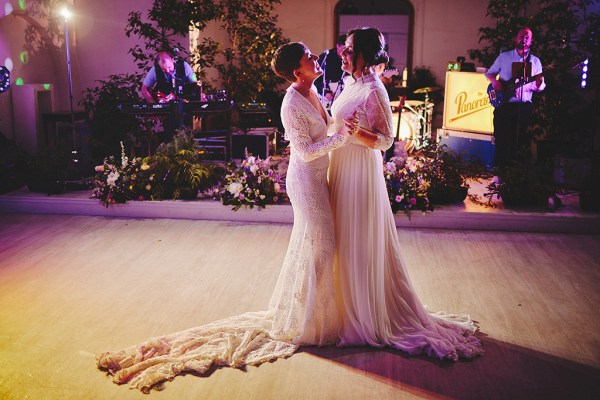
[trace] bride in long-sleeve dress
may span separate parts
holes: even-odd
[[[335,344],[342,325],[334,288],[333,263],[335,236],[327,186],[328,152],[344,144],[348,134],[345,128],[328,137],[329,116],[319,101],[312,83],[322,72],[315,56],[301,43],[290,43],[279,48],[271,64],[275,72],[292,83],[284,98],[281,114],[291,151],[286,183],[294,214],[294,223],[288,248],[276,286],[267,311],[251,312],[217,321],[210,324],[156,338],[120,351],[102,353],[97,356],[98,367],[112,374],[114,383],[126,383],[145,392],[186,371],[205,372],[213,365],[239,367],[256,364],[293,354],[299,346]]]
[[[342,67],[350,76],[346,79],[345,89],[332,106],[333,116],[338,129],[346,120],[351,132],[348,144],[331,152],[329,183],[335,224],[337,247],[334,268],[338,276],[337,287],[342,299],[343,330],[340,335],[339,346],[354,345],[389,346],[414,354],[425,354],[443,359],[472,358],[482,353],[481,343],[473,334],[477,328],[469,317],[441,313],[431,314],[423,306],[414,291],[403,258],[383,176],[381,151],[393,145],[392,118],[388,95],[380,79],[374,72],[374,66],[388,61],[383,37],[377,29],[363,28],[349,32],[342,56]]]

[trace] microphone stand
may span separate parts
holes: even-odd
[[[336,98],[338,94],[342,92],[344,85],[344,78],[347,72],[343,71],[340,79],[336,88],[336,91],[333,93],[332,98],[331,105],[332,105]]]
[[[525,48],[525,38],[523,41],[523,46],[522,63],[523,67],[520,79],[521,79],[520,84],[520,89],[518,105],[517,110],[517,126],[515,142],[515,152],[518,152],[520,131],[522,111],[523,111],[523,96],[524,88],[527,76],[527,58],[525,54],[529,55],[529,50],[526,54]]]
[[[322,80],[321,99],[324,100],[325,91],[326,85],[327,87],[326,77],[327,59],[329,52],[329,50],[325,50],[323,54],[324,54],[324,57],[321,66],[322,72],[323,70]]]
[[[79,160],[77,148],[77,135],[75,127],[75,122],[73,102],[73,86],[72,81],[71,62],[69,40],[69,35],[68,20],[69,19],[65,18],[65,45],[66,53],[67,67],[69,90],[70,117],[71,121],[72,135],[72,149],[71,153],[73,166],[75,167],[77,173],[79,174]]]

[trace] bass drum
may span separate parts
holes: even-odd
[[[404,110],[401,115],[400,126],[398,132],[398,123],[399,113],[393,113],[392,117],[393,119],[394,135],[400,139],[400,140],[405,141],[409,138],[416,138],[419,134],[420,128],[419,119],[419,115],[409,111]]]
[[[420,131],[419,115],[407,110],[404,110],[401,115],[400,124],[398,127],[398,121],[399,113],[393,113],[392,115],[394,130],[394,136],[401,141],[395,141],[394,146],[393,154],[388,153],[388,157],[396,156],[405,157],[416,148],[419,142],[418,138]]]

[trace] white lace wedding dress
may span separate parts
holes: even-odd
[[[302,345],[326,345],[335,344],[342,324],[334,288],[333,263],[335,236],[327,186],[328,152],[344,143],[344,138],[337,133],[327,138],[327,130],[330,120],[326,122],[308,100],[290,86],[282,104],[282,118],[291,147],[291,153],[286,181],[288,194],[293,205],[294,223],[286,256],[267,311],[246,313],[180,332],[156,338],[120,351],[103,353],[97,356],[98,367],[109,371],[115,383],[130,383],[131,387],[147,392],[153,388],[160,388],[160,383],[186,371],[205,372],[213,365],[239,367],[256,364],[291,355]]]
[[[334,103],[332,109],[335,125],[341,126],[343,120],[357,110],[361,126],[378,133],[376,149],[371,149],[354,137],[348,139],[348,144],[331,152],[329,179],[332,209],[334,216],[337,246],[334,268],[337,276],[336,285],[343,299],[342,310],[344,328],[340,336],[339,346],[353,345],[390,346],[414,354],[425,354],[442,359],[456,360],[460,357],[471,358],[482,353],[481,343],[473,334],[477,328],[469,317],[442,313],[430,314],[422,305],[414,291],[403,258],[383,176],[381,152],[393,144],[392,117],[387,92],[377,76],[372,74],[358,79],[348,78],[344,91]]]

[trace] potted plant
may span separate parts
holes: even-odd
[[[156,195],[160,198],[164,198],[171,197],[175,199],[195,199],[202,182],[211,176],[211,169],[210,165],[202,163],[200,152],[201,148],[195,140],[189,128],[177,132],[174,137],[173,141],[159,145],[154,156],[145,157],[144,162],[152,166],[153,172],[156,176],[157,188]]]
[[[556,185],[553,178],[551,165],[544,163],[535,163],[530,160],[521,157],[499,170],[498,175],[500,179],[500,183],[497,188],[497,192],[505,205],[510,207],[515,206],[548,206],[548,199],[556,193]]]
[[[430,160],[426,165],[426,178],[429,182],[428,195],[429,200],[434,204],[447,204],[463,202],[467,196],[469,187],[466,179],[478,176],[483,172],[483,165],[474,161],[468,161],[463,158],[461,154],[455,152],[445,145],[439,146],[435,143],[431,143],[419,152]]]

